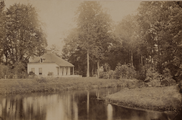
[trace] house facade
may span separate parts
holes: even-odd
[[[27,69],[28,73],[33,72],[37,75],[46,76],[67,76],[74,75],[74,65],[64,60],[53,53],[49,52],[48,52],[43,55],[39,57],[35,57],[30,59],[28,64]]]

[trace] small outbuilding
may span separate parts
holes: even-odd
[[[30,58],[27,68],[28,73],[32,72],[31,71],[37,75],[46,76],[67,76],[74,75],[74,65],[66,61],[59,57],[55,54],[49,51],[50,52],[47,52],[43,55],[39,57]]]

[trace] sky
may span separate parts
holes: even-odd
[[[5,2],[6,8],[16,3],[26,4],[30,4],[34,6],[36,9],[38,14],[39,20],[43,23],[42,27],[47,36],[47,39],[48,47],[52,46],[53,44],[55,45],[61,50],[64,44],[63,39],[68,35],[71,30],[72,29],[76,27],[75,16],[76,18],[75,13],[79,5],[83,0],[4,0]],[[140,3],[140,1],[133,1],[113,0],[101,0],[103,1],[99,1],[103,8],[106,9],[108,14],[110,14],[111,18],[112,19],[114,24],[115,24],[122,20],[123,17],[129,14],[135,14],[138,7]]]

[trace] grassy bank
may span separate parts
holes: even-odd
[[[107,87],[115,87],[128,85],[124,82],[120,80],[103,79],[91,78],[81,78],[77,77],[79,78],[43,78],[25,79],[0,79],[0,94],[9,94],[22,93],[41,92],[55,92],[65,90],[84,89],[102,88]],[[129,84],[130,82],[131,81],[126,82]]]
[[[181,97],[179,91],[176,86],[160,87],[146,87],[146,85],[144,82],[137,80],[127,80],[129,79],[123,80],[108,79],[86,78],[53,78],[49,77],[51,78],[45,78],[23,79],[0,79],[0,94],[4,95],[7,94],[18,94],[40,92],[58,92],[66,90],[81,90],[105,88],[116,87],[122,87],[123,89],[119,92],[110,95],[106,97],[107,101],[113,104],[119,105],[127,107],[146,109],[152,110],[165,111],[173,111],[177,109],[181,103]]]
[[[111,103],[114,104],[127,107],[152,110],[161,111],[175,111],[180,107],[181,103],[181,96],[177,88],[177,86],[170,86],[166,87],[147,87],[131,89],[126,89],[128,88],[121,90],[121,91],[114,94],[112,94],[106,97],[106,100]]]

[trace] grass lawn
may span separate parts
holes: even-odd
[[[121,91],[114,94],[112,94],[106,97],[107,101],[108,101],[111,103],[127,107],[138,108],[153,110],[162,111],[174,111],[180,107],[181,103],[181,96],[178,89],[177,90],[177,86],[170,86],[166,87],[147,87],[131,89],[126,89],[128,88],[121,90]]]
[[[46,92],[59,91],[66,90],[71,89],[69,90],[78,89],[90,89],[97,88],[110,87],[114,87],[121,86],[122,82],[123,81],[117,80],[106,79],[88,78],[81,78],[77,77],[79,78],[44,78],[26,79],[0,79],[0,94],[8,94],[21,93],[40,92]]]

